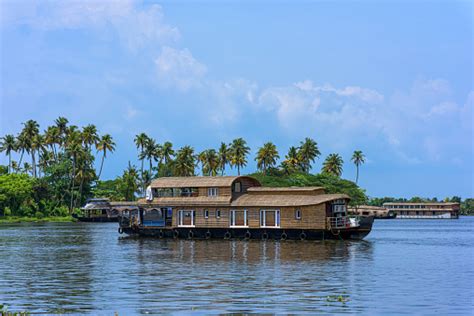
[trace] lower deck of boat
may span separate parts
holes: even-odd
[[[244,228],[233,228],[229,229],[223,228],[183,228],[185,227],[171,228],[127,227],[119,227],[119,233],[125,233],[131,235],[137,235],[145,237],[184,239],[239,239],[280,240],[326,240],[330,239],[343,240],[359,240],[368,235],[371,229],[371,224],[369,228],[361,226],[356,228],[329,230],[299,229],[268,229],[256,228],[252,229]]]

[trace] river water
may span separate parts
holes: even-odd
[[[122,315],[168,313],[284,313],[413,314],[465,315],[474,313],[474,217],[463,217],[458,220],[377,220],[370,235],[363,241],[352,242],[336,241],[315,242],[307,241],[229,241],[225,240],[205,241],[144,239],[118,236],[116,223],[38,223],[0,225],[0,304],[6,304],[9,311],[28,311],[32,313],[118,314]]]

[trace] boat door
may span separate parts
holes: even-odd
[[[173,211],[171,207],[164,207],[166,208],[161,208],[163,215],[164,213],[165,221],[165,226],[172,226],[172,221]]]

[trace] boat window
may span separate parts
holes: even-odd
[[[295,219],[300,220],[301,218],[301,211],[300,209],[296,209],[295,212]]]
[[[242,188],[241,187],[241,182],[235,182],[234,185],[234,192],[238,192],[237,193],[241,192]]]
[[[280,227],[280,211],[278,210],[260,210],[260,226],[263,227]]]
[[[216,214],[215,212],[216,216],[216,218],[220,218],[221,216],[221,211],[220,210],[216,210]]]
[[[209,216],[209,210],[204,210],[204,217],[207,219]]]
[[[248,227],[247,210],[231,210],[230,217],[231,215],[230,222],[230,226],[233,227]]]
[[[208,188],[208,196],[213,197],[217,196],[218,194],[218,188],[214,188],[216,187],[212,188]]]
[[[194,220],[195,216],[195,212],[192,210],[180,210],[179,213],[179,226],[194,226],[195,221]]]

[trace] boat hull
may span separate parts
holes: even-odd
[[[74,216],[73,214],[73,217],[79,221],[84,222],[118,222],[118,217],[105,217],[107,216],[101,217],[88,217]]]
[[[372,217],[361,218],[359,227],[327,230],[303,229],[281,229],[277,228],[273,229],[263,228],[211,228],[179,227],[175,228],[167,227],[120,227],[118,232],[132,235],[137,235],[145,237],[193,239],[232,239],[285,240],[326,240],[330,239],[341,240],[360,240],[367,236],[371,230],[374,218]]]

